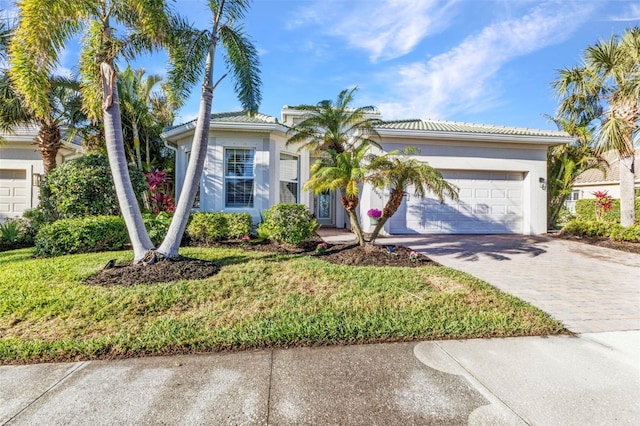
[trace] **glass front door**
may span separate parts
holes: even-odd
[[[326,226],[331,226],[335,225],[334,212],[335,211],[334,204],[335,197],[333,192],[325,192],[315,196],[314,205],[314,211],[318,224]]]

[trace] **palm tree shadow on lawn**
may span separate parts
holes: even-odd
[[[270,253],[259,258],[271,262],[281,262],[300,257],[314,257],[323,261],[339,265],[354,266],[397,267],[410,267],[441,266],[427,257],[403,246],[386,245],[382,246],[361,246],[354,244],[327,244],[325,248],[318,253],[317,247],[323,240],[311,240],[298,247],[286,246],[273,243],[257,243],[229,242],[217,243],[213,247],[240,248],[248,252],[255,251]],[[152,265],[130,264],[132,263],[110,265],[87,279],[84,284],[104,286],[134,286],[140,284],[153,284],[187,280],[205,279],[217,274],[223,267],[244,263],[251,260],[253,256],[233,255],[214,260],[205,260],[183,257],[173,260],[163,260]]]

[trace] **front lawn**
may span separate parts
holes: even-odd
[[[126,287],[102,287],[83,284],[83,280],[100,270],[112,258],[124,263],[132,258],[131,251],[75,255],[34,260],[31,248],[0,253],[0,364],[122,357],[147,355],[308,345],[345,344],[404,340],[557,334],[563,332],[562,326],[541,311],[470,276],[449,268],[434,266],[419,268],[359,267],[334,265],[313,257],[217,248],[182,248],[183,256],[219,262],[222,271],[208,279]]]

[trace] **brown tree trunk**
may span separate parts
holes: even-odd
[[[402,202],[405,193],[403,189],[399,188],[393,188],[390,193],[390,196],[388,200],[383,209],[382,215],[377,224],[374,230],[371,235],[369,242],[373,244],[377,238],[380,232],[387,220],[395,214],[399,208]]]
[[[55,168],[57,164],[56,160],[57,154],[62,144],[61,132],[58,126],[53,123],[47,122],[42,124],[39,132],[36,138],[35,142],[41,154],[43,162],[44,172],[45,175]]]
[[[349,198],[350,197],[343,196],[341,199],[342,204],[346,211],[349,217],[352,230],[356,235],[358,244],[362,246],[365,244],[365,241],[362,229],[359,222],[356,211],[359,201],[357,197]]]

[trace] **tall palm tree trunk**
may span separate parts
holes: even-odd
[[[635,178],[635,159],[633,155],[629,156],[621,156],[620,161],[619,173],[620,175],[620,221],[621,225],[627,227],[633,225],[635,222]]]
[[[149,237],[144,224],[139,206],[131,183],[124,148],[120,110],[116,85],[116,74],[112,64],[104,62],[101,65],[101,75],[103,83],[103,92],[104,98],[103,115],[105,139],[107,151],[119,205],[127,228],[134,252],[134,262],[137,263],[143,260],[145,256],[154,246]]]
[[[158,253],[166,258],[176,258],[178,254],[180,243],[185,230],[198,188],[204,165],[208,144],[210,124],[210,117],[214,88],[213,81],[213,71],[215,52],[215,40],[212,40],[207,56],[205,71],[205,84],[203,85],[198,117],[193,141],[190,160],[185,174],[183,187],[168,232],[159,248]]]

